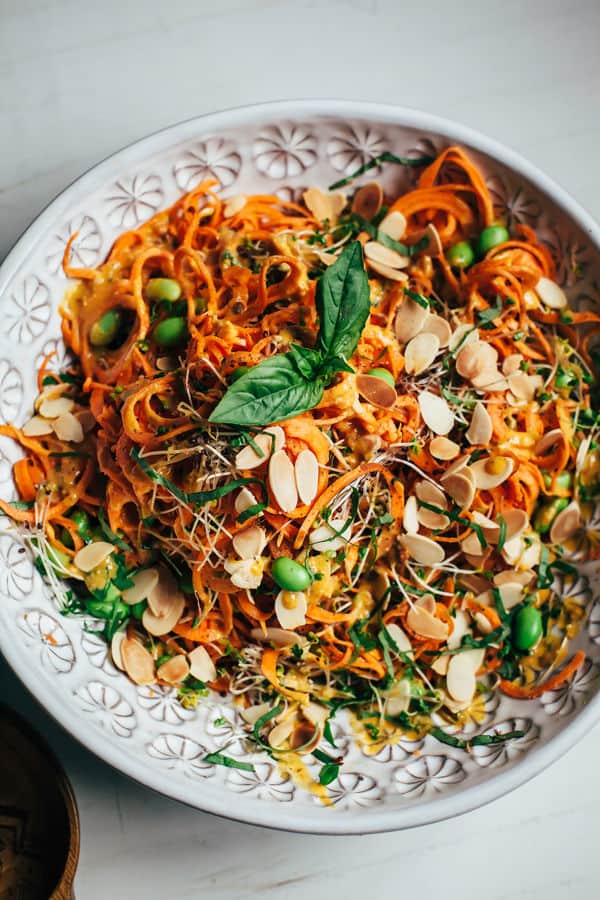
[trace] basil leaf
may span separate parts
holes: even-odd
[[[460,749],[468,750],[471,746],[483,746],[503,743],[511,740],[515,740],[523,737],[525,732],[517,730],[501,734],[486,735],[486,734],[477,735],[472,738],[465,740],[446,733],[440,728],[436,726],[430,729],[429,733],[439,741],[447,745]]]
[[[329,190],[336,190],[350,183],[356,178],[373,168],[378,167],[384,162],[394,163],[411,168],[424,166],[433,162],[434,157],[425,155],[418,158],[401,157],[394,154],[389,151],[385,151],[380,154],[372,158],[361,166],[351,174],[334,183],[329,186]]]
[[[217,752],[206,754],[203,759],[204,761],[229,768],[241,769],[239,770],[254,772],[255,768],[252,764],[243,762],[221,753]]]
[[[319,332],[317,340],[317,348],[325,358],[340,357],[347,361],[355,351],[370,312],[370,292],[368,279],[363,263],[362,248],[359,242],[355,241],[344,250],[334,264],[327,268],[317,284],[315,301],[319,319]]]
[[[318,374],[322,359],[321,354],[312,349],[297,345],[291,345],[290,350],[290,354],[298,370],[303,377],[309,380],[313,379]]]
[[[106,537],[121,550],[126,551],[130,551],[132,548],[126,541],[111,529],[106,519],[103,510],[99,506],[97,515],[101,529]]]
[[[325,383],[319,378],[309,380],[303,377],[299,372],[292,352],[265,359],[232,384],[210,416],[208,421],[246,426],[264,426],[287,419],[309,410],[316,406],[322,398]]]

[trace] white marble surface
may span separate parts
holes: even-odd
[[[350,0],[326,3],[255,0],[101,0],[0,0],[0,259],[36,213],[75,176],[122,145],[160,127],[206,111],[266,99],[337,96],[401,103],[455,118],[492,135],[525,154],[565,186],[593,214],[600,218],[600,181],[597,176],[600,11],[599,0],[517,0],[414,3],[400,0]],[[0,661],[2,696],[42,730],[63,760],[78,796],[82,822],[82,852],[77,884],[78,900],[181,900],[210,896],[216,900],[267,897],[288,900],[342,896],[350,900],[374,893],[381,898],[443,896],[492,900],[590,900],[598,895],[600,871],[597,836],[600,825],[600,726],[564,759],[513,795],[460,819],[404,833],[354,838],[296,836],[242,826],[195,812],[130,783],[85,752],[50,721]]]

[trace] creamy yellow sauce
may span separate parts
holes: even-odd
[[[325,806],[332,806],[333,803],[327,792],[326,786],[322,785],[312,777],[301,756],[296,753],[289,753],[277,760],[279,769],[282,774],[287,776],[297,785],[319,799]]]

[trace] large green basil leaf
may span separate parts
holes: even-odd
[[[340,357],[347,361],[355,351],[370,311],[370,293],[368,280],[363,263],[362,248],[357,240],[344,249],[335,263],[327,268],[317,284],[315,301],[319,318],[319,332],[317,342],[317,348],[325,358]]]
[[[324,383],[321,378],[305,379],[299,372],[292,353],[286,353],[269,358],[258,364],[232,384],[211,415],[208,421],[244,426],[264,426],[298,415],[315,407],[321,399],[324,391]]]
[[[290,353],[298,370],[305,379],[312,380],[320,373],[320,369],[322,362],[322,355],[316,350],[293,344],[290,348]]]

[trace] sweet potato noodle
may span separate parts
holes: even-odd
[[[98,269],[73,269],[68,245],[63,268],[76,282],[62,302],[62,330],[74,360],[65,372],[54,372],[51,357],[41,367],[35,413],[23,428],[1,427],[26,454],[13,468],[19,501],[0,505],[23,529],[65,612],[99,618],[116,664],[137,684],[173,684],[183,705],[193,706],[211,689],[235,695],[252,738],[284,764],[292,752],[315,753],[326,785],[344,764],[335,751],[317,748],[338,708],[348,707],[358,739],[370,753],[403,734],[426,734],[468,750],[469,742],[448,733],[447,725],[481,721],[492,691],[526,699],[563,683],[585,659],[568,647],[586,612],[568,594],[575,571],[567,557],[595,554],[580,525],[598,488],[595,342],[600,319],[596,313],[574,311],[556,280],[556,260],[531,228],[498,220],[483,176],[459,147],[416,169],[415,189],[389,197],[373,181],[348,194],[310,188],[299,203],[263,195],[223,199],[208,180],[142,226],[121,235]],[[516,733],[474,736],[470,744],[519,738]],[[222,765],[246,765],[220,753]]]

